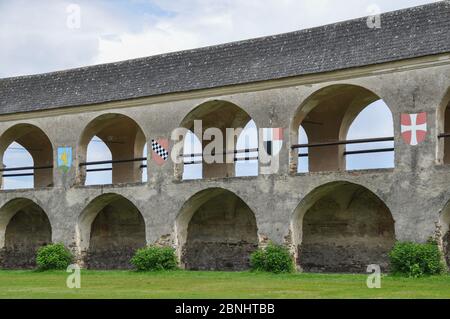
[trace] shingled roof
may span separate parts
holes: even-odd
[[[450,2],[443,1],[432,4],[386,13],[381,16],[382,25],[380,29],[372,29],[367,26],[367,18],[362,18],[295,32],[196,49],[119,62],[30,76],[0,79],[0,114],[6,114],[94,104],[167,94],[291,77],[370,65],[450,52]]]

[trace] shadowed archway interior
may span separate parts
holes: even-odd
[[[80,217],[78,225],[79,243],[83,259],[87,267],[91,269],[126,269],[131,267],[129,261],[137,249],[145,247],[146,243],[145,224],[143,217],[137,208],[128,199],[116,194],[106,194],[98,197],[91,202],[85,209]]]
[[[250,255],[258,246],[256,219],[252,211],[240,198],[230,191],[218,188],[205,190],[195,195],[186,203],[177,219],[178,241],[181,248],[181,261],[187,270],[228,270],[235,271],[248,269]]]
[[[447,265],[450,269],[450,231],[448,231],[444,234],[443,239],[443,246],[445,258]]]
[[[442,238],[442,247],[444,255],[445,260],[450,270],[450,202],[448,202],[441,213],[440,218],[440,227]]]
[[[388,208],[374,193],[362,186],[346,182],[335,182],[318,188],[309,194],[296,209],[296,220],[294,224],[297,248],[297,263],[304,270],[310,272],[365,272],[368,265],[373,264],[379,264],[384,272],[388,267],[388,253],[391,249],[395,241],[395,232],[394,221]]]
[[[0,248],[2,248],[1,259],[0,265],[4,268],[34,268],[36,265],[36,253],[39,248],[52,242],[52,232],[50,223],[48,217],[41,207],[29,199],[20,198],[8,202],[0,211],[0,234],[3,238],[0,242]]]
[[[442,105],[441,108],[439,115],[441,118],[441,122],[443,119],[443,129],[442,127],[440,128],[444,130],[443,131],[438,133],[446,133],[446,134],[450,133],[450,89],[449,89],[447,94]],[[440,143],[443,143],[443,163],[446,164],[450,164],[450,138],[447,137],[442,139],[444,140]],[[442,126],[442,121],[441,124]]]

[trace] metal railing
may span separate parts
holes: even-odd
[[[373,143],[382,142],[394,141],[394,137],[383,137],[381,138],[371,138],[363,139],[345,140],[341,140],[325,142],[314,143],[308,144],[296,144],[291,146],[291,149],[313,148],[322,147],[342,145],[357,144]],[[391,152],[395,151],[395,148],[376,148],[374,149],[370,149],[350,151],[345,151],[344,156],[348,155],[365,154],[374,153]],[[298,156],[301,157],[307,157],[310,155],[307,153],[299,153]]]
[[[296,144],[291,146],[291,149],[313,148],[342,145],[359,144],[394,141],[394,137],[383,137],[381,138],[374,138],[347,140],[342,140],[304,144]],[[84,162],[79,164],[80,167],[86,167],[100,165],[124,163],[137,162],[142,162],[147,161],[147,157],[141,157],[143,158],[138,158],[119,160],[108,160],[102,161]],[[349,151],[345,151],[343,156],[351,155],[377,153],[388,152],[395,152],[395,148],[377,148],[371,149]],[[17,172],[29,170],[34,170],[53,169],[53,165],[49,165],[47,166],[33,166],[6,168],[0,169],[0,173],[7,172]],[[228,155],[232,154],[236,155],[254,153],[259,151],[258,147],[250,149],[246,149],[230,151],[224,151],[221,153],[212,152],[211,156],[222,155]],[[199,160],[195,160],[196,157],[203,157],[202,153],[181,154],[184,159],[191,159],[191,161],[185,161],[183,165],[191,165],[203,163],[203,159]],[[234,162],[245,161],[259,160],[259,156],[250,156],[240,157],[234,156]],[[24,173],[2,174],[3,177],[12,177],[33,176],[34,172],[32,173]],[[107,168],[102,168],[86,169],[86,172],[92,172],[111,171],[112,167]],[[450,138],[450,133],[443,133],[438,135],[438,138]],[[298,157],[308,157],[309,153],[299,153]],[[141,168],[147,168],[147,164],[143,164],[138,167]]]
[[[0,169],[0,173],[7,172],[17,172],[21,171],[38,170],[49,169],[53,169],[53,165],[49,165],[47,166],[32,166],[20,167],[4,168]],[[30,176],[34,176],[34,172],[30,173],[22,173],[6,174],[2,174],[2,177],[19,177]]]
[[[222,155],[222,156],[234,154],[235,155],[242,154],[246,154],[258,152],[260,150],[257,148],[253,148],[251,149],[246,149],[230,151],[224,151],[220,153],[218,153],[212,152],[211,156]],[[190,165],[199,164],[203,163],[203,159],[199,160],[195,160],[196,157],[200,157],[204,158],[202,153],[192,153],[190,154],[184,154],[180,156],[184,158],[184,159],[188,158],[192,160],[190,161],[184,161],[183,165]],[[245,161],[249,161],[258,160],[260,156],[251,156],[239,157],[235,156],[234,158],[234,162]]]
[[[142,162],[147,160],[146,156],[141,158],[137,158],[120,160],[108,160],[102,161],[84,162],[79,164],[79,167],[84,167],[100,165],[113,164],[123,163],[138,162]],[[93,172],[110,171],[112,170],[112,166],[108,168],[87,169],[86,168],[86,172]],[[141,165],[140,168],[143,168],[144,165]],[[144,166],[147,167],[147,165]]]
[[[450,133],[442,133],[438,135],[438,137],[439,139],[444,138],[450,138]]]

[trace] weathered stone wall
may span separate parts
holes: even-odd
[[[187,243],[185,246],[183,261],[186,265],[186,269],[193,270],[202,270],[207,271],[211,270],[230,271],[243,271],[249,269],[249,256],[258,248],[258,244],[246,243],[248,242],[231,243],[223,242],[197,242]]]
[[[450,231],[448,231],[443,238],[443,248],[446,261],[447,265],[450,271]]]
[[[33,207],[26,210],[20,211],[16,213],[9,223],[6,232],[5,247],[2,254],[3,259],[2,266],[4,268],[33,268],[36,264],[35,260],[37,249],[47,244],[51,243],[51,229],[49,221],[46,215],[37,207]]]
[[[343,185],[338,189],[318,200],[305,214],[303,222],[303,240],[298,252],[298,261],[304,271],[319,272],[365,272],[368,265],[373,264],[379,264],[384,272],[388,267],[388,253],[392,247],[395,239],[394,230],[394,222],[390,213],[384,204],[369,191],[354,185]]]
[[[38,204],[48,216],[52,226],[52,242],[62,242],[82,255],[92,248],[89,244],[91,221],[80,224],[80,217],[87,206],[99,196],[106,193],[117,194],[127,199],[135,205],[145,220],[145,243],[152,244],[164,237],[179,250],[192,251],[198,256],[196,248],[229,245],[231,256],[236,246],[243,247],[239,256],[247,256],[249,248],[257,242],[254,228],[245,230],[252,233],[252,239],[245,238],[245,245],[239,246],[242,236],[226,241],[195,229],[228,230],[223,236],[234,236],[236,229],[217,217],[218,224],[202,222],[206,227],[193,226],[189,240],[178,243],[180,228],[175,227],[177,217],[189,198],[200,192],[214,188],[220,188],[236,194],[250,207],[255,217],[259,238],[281,244],[292,243],[294,251],[302,243],[297,237],[306,239],[301,254],[320,256],[312,265],[325,265],[329,255],[349,256],[331,266],[337,270],[342,263],[348,268],[355,260],[362,264],[379,262],[371,257],[378,254],[378,243],[383,250],[388,247],[372,229],[372,224],[385,225],[364,209],[364,218],[375,223],[369,224],[360,222],[353,211],[335,199],[340,209],[337,214],[316,221],[314,212],[305,216],[313,224],[304,236],[297,236],[303,228],[293,224],[296,207],[318,187],[339,181],[361,185],[371,191],[386,204],[395,222],[395,237],[399,240],[423,242],[433,235],[442,210],[450,199],[450,165],[444,165],[444,139],[438,139],[437,135],[445,131],[443,111],[450,101],[450,55],[443,55],[400,62],[278,80],[180,94],[47,111],[5,115],[0,116],[0,136],[10,133],[9,129],[21,124],[29,124],[40,128],[50,140],[55,155],[58,147],[73,147],[72,167],[68,172],[58,169],[54,155],[53,187],[25,190],[0,191],[0,246],[3,250],[4,231],[10,219],[4,217],[7,203],[18,198],[26,198]],[[271,127],[290,128],[285,133],[283,146],[280,152],[279,168],[270,175],[263,175],[260,162],[260,175],[255,177],[207,178],[196,181],[181,181],[174,177],[175,164],[169,159],[163,167],[148,160],[148,182],[95,186],[78,186],[84,171],[78,165],[85,160],[80,136],[90,122],[103,115],[122,114],[136,122],[141,129],[147,143],[156,138],[170,138],[170,134],[198,106],[213,101],[227,101],[239,107],[254,120],[258,128]],[[345,171],[341,165],[332,171],[297,174],[289,167],[296,167],[298,152],[291,157],[290,146],[297,143],[298,127],[293,119],[300,113],[300,119],[309,113],[304,107],[307,100],[317,92],[334,85],[351,85],[363,87],[382,99],[392,111],[394,125],[395,169]],[[400,114],[427,112],[428,134],[420,145],[413,147],[404,142],[401,135]],[[98,260],[114,255],[104,246],[99,252]],[[122,237],[135,236],[131,227],[126,233],[119,232]],[[334,231],[319,231],[322,222]],[[369,238],[375,238],[376,246],[368,246]],[[349,227],[337,227],[342,218]],[[333,243],[342,241],[340,253]],[[203,244],[187,249],[196,240]],[[217,259],[224,260],[229,257],[217,255]],[[243,261],[236,256],[237,264],[242,265]],[[129,254],[124,247],[120,254]],[[225,268],[225,261],[221,261],[219,266]],[[118,246],[112,245],[108,248],[112,251]],[[97,258],[90,258],[91,265]],[[151,147],[147,155],[151,159]],[[359,255],[350,254],[359,250]]]
[[[95,269],[124,269],[132,267],[129,262],[136,249],[142,248],[146,245],[145,234],[145,226],[143,218],[137,210],[126,206],[115,206],[111,204],[105,207],[97,216],[92,224],[91,232],[90,245],[85,261],[88,268]]]
[[[225,193],[210,200],[201,206],[194,214],[189,224],[188,229],[187,243],[183,249],[183,261],[187,269],[196,270],[231,270],[235,271],[248,269],[249,265],[249,255],[257,248],[258,244],[256,221],[253,213],[243,201],[231,193]]]

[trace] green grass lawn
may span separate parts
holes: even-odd
[[[196,272],[182,271],[147,273],[141,273],[130,271],[81,271],[81,289],[67,289],[66,284],[67,273],[63,271],[42,272],[28,271],[11,271],[1,270],[0,275],[0,298],[184,298],[450,298],[450,276],[430,277],[417,279],[386,276],[382,277],[382,289],[368,289],[366,285],[366,275],[317,274],[295,274],[277,275],[262,273],[243,272],[239,273],[215,272]]]

